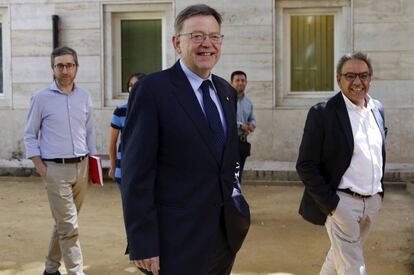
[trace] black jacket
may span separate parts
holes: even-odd
[[[354,148],[354,143],[351,125],[343,96],[340,92],[326,102],[318,103],[310,109],[306,121],[302,141],[300,147],[296,168],[299,175],[305,186],[305,189],[299,211],[304,219],[318,225],[323,225],[328,214],[335,209],[339,201],[336,191],[342,177],[350,164]],[[380,130],[383,141],[382,153],[383,159],[383,175],[385,164],[385,144],[386,128],[384,124],[384,115],[382,106],[379,101],[373,99],[375,107],[372,111]],[[381,180],[383,191],[383,176]]]
[[[222,159],[218,159],[213,142],[213,138],[206,119],[190,83],[178,63],[164,71],[148,75],[135,85],[129,100],[125,127],[122,137],[122,182],[124,215],[131,259],[141,259],[159,256],[162,274],[207,274],[210,257],[215,248],[214,236],[219,227],[222,214],[230,248],[235,254],[240,247],[247,232],[248,213],[241,215],[233,199],[235,168],[238,157],[238,148],[234,90],[225,80],[214,75],[212,79],[217,90],[226,119],[227,129],[227,138]]]

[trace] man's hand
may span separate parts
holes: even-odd
[[[37,166],[36,164],[36,169],[39,174],[42,178],[45,178],[47,174],[47,168],[43,162],[39,163]]]
[[[39,156],[34,156],[36,157],[32,157],[31,159],[35,166],[37,173],[43,178],[45,178],[47,173],[47,168],[43,161],[42,160]]]
[[[115,180],[115,169],[114,169],[111,167],[108,172],[108,176],[112,179]]]
[[[245,133],[247,134],[254,131],[255,130],[255,126],[252,124],[242,124],[241,126],[240,124],[240,129]]]
[[[248,130],[249,132],[253,132],[255,130],[255,126],[252,124],[248,124]]]
[[[248,133],[249,131],[249,125],[247,124],[244,124],[240,125],[240,128],[243,132]]]
[[[133,261],[136,266],[140,268],[142,268],[153,273],[155,275],[159,275],[160,266],[159,261],[159,256],[151,258],[148,259],[136,260]]]

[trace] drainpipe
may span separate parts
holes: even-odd
[[[57,15],[52,15],[53,29],[53,49],[59,47],[59,27],[58,29],[59,21],[59,16]]]

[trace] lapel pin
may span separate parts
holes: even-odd
[[[229,101],[229,97],[226,97],[226,100]]]

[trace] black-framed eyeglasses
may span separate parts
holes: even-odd
[[[369,79],[371,76],[372,75],[368,72],[357,73],[351,72],[347,72],[349,73],[339,74],[340,76],[344,76],[347,81],[354,81],[358,76],[361,81],[365,81]]]
[[[76,64],[72,63],[63,64],[61,63],[57,63],[59,64],[55,64],[54,67],[55,68],[60,71],[63,71],[65,67],[68,71],[69,71],[75,68],[76,66]]]
[[[193,43],[201,43],[205,41],[207,37],[208,37],[211,43],[217,44],[221,44],[223,40],[224,37],[225,36],[219,33],[212,33],[208,34],[201,32],[192,32],[190,33],[184,33],[178,34],[178,37],[188,35],[190,39]]]

